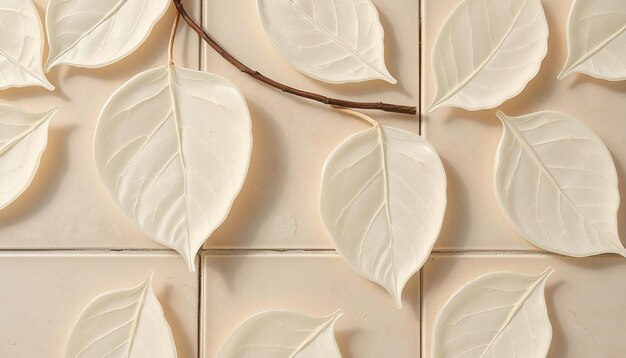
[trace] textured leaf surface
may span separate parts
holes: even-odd
[[[114,93],[102,110],[95,134],[95,161],[100,176],[114,198],[126,214],[146,235],[168,247],[175,249],[187,260],[190,270],[194,270],[195,255],[203,243],[225,219],[236,196],[243,185],[251,155],[252,140],[250,116],[243,95],[227,80],[214,74],[170,66],[145,71],[133,78]]]
[[[563,78],[569,74],[576,72],[585,73],[598,78],[609,80],[626,80],[626,0],[575,0],[570,11],[567,28],[568,58],[559,78]]]
[[[80,67],[102,67],[117,61],[131,53],[145,41],[156,22],[163,16],[169,4],[169,0],[49,0],[46,14],[46,24],[49,47],[49,52],[46,71],[59,64],[67,64]]]
[[[152,273],[147,280],[138,287],[104,293],[90,302],[81,314],[74,328],[67,344],[66,357],[76,358],[80,357],[141,358],[147,357],[156,358],[173,358],[177,356],[174,342],[170,328],[165,318],[160,304],[152,289]]]
[[[503,123],[503,135],[497,150],[494,179],[497,200],[508,221],[529,241],[547,250],[570,256],[587,256],[607,252],[625,255],[626,251],[619,240],[617,226],[617,212],[620,200],[616,170],[610,154],[603,142],[592,131],[577,120],[561,112],[545,111],[514,118],[498,113]]]
[[[506,272],[494,272],[477,278],[470,282],[455,293],[440,312],[436,320],[432,346],[432,358],[449,357],[467,358],[474,357],[493,357],[542,358],[546,356],[551,343],[552,329],[547,312],[544,294],[545,285],[548,277],[553,272],[551,268],[539,275],[524,275]]]
[[[452,106],[472,110],[476,110],[495,107],[520,93],[531,79],[538,73],[541,63],[547,52],[548,27],[540,0],[465,0],[457,7],[446,21],[435,41],[432,60],[436,86],[436,96],[430,107],[431,110],[441,106]]]
[[[15,87],[40,86],[50,90],[55,89],[47,80],[42,70],[43,32],[42,24],[34,4],[29,0],[3,0],[0,4],[0,89]]]
[[[38,168],[41,156],[47,144],[49,122],[56,111],[56,108],[41,114],[32,114],[23,112],[14,107],[0,104],[0,209],[6,207],[24,192],[32,181]]]
[[[381,79],[391,83],[397,83],[387,70],[384,59],[384,31],[379,19],[378,12],[370,0],[257,0],[259,16],[266,33],[279,51],[296,69],[318,80],[333,83],[357,82],[375,79]]]
[[[309,317],[296,312],[280,311],[267,311],[255,315],[249,318],[231,333],[218,354],[218,358],[340,358],[341,354],[337,346],[334,336],[334,325],[343,313],[339,311],[329,317],[319,318]]]
[[[322,220],[341,255],[360,274],[386,288],[394,298],[397,306],[401,307],[401,295],[406,282],[425,262],[440,232],[446,205],[446,178],[443,166],[435,150],[427,141],[416,134],[404,130],[378,125],[350,136],[331,153],[325,164],[322,175],[320,194],[320,211]]]

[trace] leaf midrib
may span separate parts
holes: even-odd
[[[510,314],[507,317],[505,321],[498,331],[498,332],[489,343],[485,349],[484,349],[479,358],[484,358],[488,351],[499,338],[504,331],[509,325],[528,299],[535,291],[540,284],[553,272],[549,268],[546,272],[542,273],[538,279],[533,284],[516,303]]]
[[[48,120],[49,120],[56,110],[54,109],[44,114],[41,119],[31,126],[25,130],[19,135],[0,148],[0,155],[4,154],[8,150],[33,132]]]
[[[342,47],[349,51],[353,55],[357,58],[365,65],[369,68],[377,73],[387,79],[391,79],[390,76],[384,73],[368,60],[363,57],[363,55],[358,52],[346,43],[341,39],[331,33],[316,20],[295,4],[293,1],[287,0],[288,3],[295,8],[299,12],[317,28],[319,29]]]
[[[0,55],[7,59],[13,64],[21,70],[30,76],[35,79],[42,85],[46,88],[50,88],[50,85],[44,81],[38,76],[35,74],[29,69],[23,65],[18,61],[10,56],[0,48]]]
[[[112,9],[101,18],[96,24],[83,34],[69,46],[48,62],[47,68],[51,68],[55,63],[55,62],[69,51],[78,45],[79,41],[80,42],[94,31],[101,25],[116,13],[124,6],[127,0],[119,0]]]
[[[339,318],[339,311],[331,315],[327,320],[319,329],[315,330],[312,334],[308,336],[302,344],[296,348],[289,358],[295,358],[298,353],[299,353],[311,343],[323,332]]]
[[[387,223],[389,230],[390,261],[393,282],[393,288],[394,298],[398,301],[398,305],[401,305],[401,299],[398,295],[397,288],[397,274],[395,270],[395,255],[393,250],[394,244],[393,228],[390,210],[389,189],[389,178],[386,149],[385,145],[384,133],[381,125],[376,122],[375,127],[377,134],[377,138],[381,151],[381,162],[383,178],[384,192],[384,203],[387,219]]]
[[[187,259],[190,270],[193,270],[194,258],[192,255],[190,239],[188,199],[187,201],[188,191],[187,170],[183,152],[182,135],[182,125],[180,121],[180,116],[175,91],[176,82],[175,77],[175,66],[172,64],[168,64],[167,68],[169,85],[169,92],[172,105],[172,111],[175,123],[176,133],[178,148],[178,153],[180,160],[181,168],[183,179],[183,188],[185,220],[187,252]]]
[[[573,64],[567,67],[559,76],[561,78],[569,73],[577,67],[585,62],[602,50],[605,47],[618,37],[622,35],[626,30],[626,25],[618,30],[591,50],[587,51],[584,56],[577,61]]]
[[[151,282],[153,273],[150,271],[148,278],[147,278],[143,288],[141,297],[134,315],[133,324],[131,331],[129,335],[129,341],[127,353],[129,357],[131,352],[132,348],[136,335],[136,331],[145,302],[147,296],[148,290],[151,286]]]
[[[535,163],[545,174],[550,182],[556,187],[560,194],[575,210],[584,220],[588,222],[597,233],[614,247],[617,249],[620,254],[624,252],[624,250],[620,248],[610,239],[605,235],[596,227],[594,222],[587,218],[585,214],[580,209],[563,190],[559,184],[550,172],[545,166],[532,147],[513,125],[508,122],[509,118],[504,115],[498,115],[498,117],[502,119],[503,124],[508,128],[515,138],[522,146]]]
[[[516,15],[512,22],[511,27],[507,31],[507,32],[500,42],[477,68],[473,70],[471,74],[467,78],[457,85],[439,100],[435,102],[428,107],[434,108],[449,99],[453,96],[475,78],[478,74],[496,54],[506,41],[515,28],[521,14],[525,11],[528,4],[528,0],[525,0],[524,4],[521,8],[520,12]]]

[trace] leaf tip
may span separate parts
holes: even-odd
[[[398,81],[392,76],[389,74],[388,74],[385,79],[385,80],[391,84],[396,85]]]
[[[431,112],[436,109],[440,107],[441,102],[435,101],[433,101],[426,109],[427,112]]]
[[[549,266],[540,274],[541,279],[546,279],[552,275],[552,272],[553,274],[555,270],[553,267]]]
[[[44,67],[44,72],[47,73],[48,73],[57,65],[56,60],[51,60],[49,59],[46,63]]]
[[[42,116],[49,120],[50,119],[58,112],[58,107],[56,106],[54,106],[47,111],[42,114]]]
[[[196,271],[195,264],[195,257],[196,257],[195,255],[191,257],[185,257],[185,260],[187,263],[188,268],[190,272],[194,272]]]
[[[401,295],[401,293],[398,293],[394,295],[393,294],[395,303],[397,309],[402,309],[403,307]]]
[[[334,312],[334,313],[330,315],[330,320],[334,322],[336,321],[344,315],[344,314],[343,310],[339,309]]]
[[[53,85],[46,79],[42,84],[42,87],[48,90],[49,91],[53,91],[55,90],[55,86]]]
[[[148,272],[145,282],[146,285],[150,285],[152,281],[154,274],[154,272],[151,268]]]
[[[497,119],[498,117],[503,123],[510,118],[510,117],[503,112],[504,111],[498,110],[496,112]]]
[[[572,68],[563,67],[563,68],[560,72],[557,77],[558,80],[562,80],[570,74],[572,70]]]

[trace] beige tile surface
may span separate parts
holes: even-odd
[[[483,274],[494,271],[510,271],[524,273],[539,273],[549,266],[555,269],[546,286],[546,297],[548,312],[553,328],[553,340],[548,356],[552,358],[623,357],[626,351],[626,342],[623,337],[626,312],[626,286],[624,280],[626,269],[623,258],[605,256],[593,258],[577,259],[539,254],[540,255],[493,255],[435,256],[430,259],[424,269],[423,278],[423,357],[430,357],[431,338],[435,317],[444,304],[455,291],[467,282]]]
[[[231,331],[252,314],[266,310],[293,310],[320,317],[341,309],[346,313],[337,323],[336,336],[344,358],[417,357],[419,350],[419,279],[417,275],[409,281],[404,294],[404,309],[396,309],[393,300],[384,289],[361,277],[351,269],[337,255],[321,254],[297,254],[291,255],[275,254],[268,256],[218,256],[208,255],[203,258],[204,271],[202,281],[202,336],[203,358],[215,357],[222,344]]]
[[[286,95],[259,83],[238,71],[209,48],[205,57],[205,69],[224,75],[237,84],[243,92],[251,109],[254,134],[254,145],[250,170],[247,179],[228,219],[207,243],[207,247],[260,248],[332,248],[319,218],[317,199],[322,166],[329,152],[351,133],[368,128],[363,122],[335,112],[321,105]],[[292,68],[276,51],[264,33],[257,16],[255,1],[210,0],[204,2],[205,26],[218,42],[247,65],[277,80],[299,88],[354,100],[371,101],[379,100],[417,106],[418,98],[418,0],[375,0],[385,31],[386,61],[390,72],[400,81],[395,86],[382,81],[372,81],[358,84],[330,85],[309,78]],[[418,117],[378,113],[373,111],[369,113],[384,124],[394,125],[414,131],[418,130]]]
[[[0,211],[0,248],[56,248],[107,247],[129,248],[162,247],[140,233],[125,216],[110,197],[97,175],[93,159],[93,138],[96,122],[102,106],[114,90],[139,72],[167,64],[167,45],[175,11],[172,5],[167,15],[160,20],[146,41],[138,50],[119,62],[101,69],[87,69],[65,66],[57,66],[47,75],[57,90],[53,92],[33,87],[0,91],[0,102],[15,105],[27,111],[40,112],[55,106],[59,108],[50,127],[48,144],[33,182],[26,192],[8,207]],[[199,64],[199,46],[197,38],[184,26],[178,35],[176,60],[178,64],[197,69]],[[194,0],[186,0],[192,13],[199,14],[200,4]],[[36,4],[42,19],[47,0],[36,0]]]
[[[171,253],[157,253],[91,254],[65,253],[0,253],[0,285],[2,292],[0,296],[0,356],[13,358],[56,357],[64,356],[66,342],[81,311],[96,296],[106,291],[134,287],[144,281],[150,269],[154,271],[153,286],[174,335],[179,357],[193,357],[197,356],[198,300],[198,273],[189,273],[183,260]]]
[[[494,197],[492,183],[493,162],[496,147],[501,135],[501,125],[495,116],[495,109],[473,112],[458,109],[442,108],[423,115],[423,133],[439,152],[447,171],[449,188],[449,205],[443,230],[436,247],[440,249],[537,249],[517,234],[507,223],[498,208]],[[603,139],[612,153],[620,176],[620,192],[626,194],[626,128],[624,123],[626,82],[612,82],[596,80],[588,76],[573,75],[560,82],[556,78],[566,58],[565,28],[567,16],[571,2],[562,0],[542,0],[550,30],[548,54],[537,77],[530,82],[522,94],[504,103],[501,108],[505,113],[515,116],[548,109],[557,110],[573,115],[585,123]],[[434,86],[430,60],[435,37],[446,18],[462,0],[423,0],[423,12],[422,108],[431,103],[434,96]],[[626,223],[626,210],[622,209],[619,215],[619,223]],[[621,237],[626,237],[626,225],[620,225]]]

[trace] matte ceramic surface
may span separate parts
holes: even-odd
[[[559,79],[571,73],[585,73],[594,77],[609,80],[626,80],[626,60],[623,55],[626,50],[626,2],[619,0],[574,0],[572,4],[567,26],[568,59],[559,75]]]
[[[334,335],[334,327],[336,322],[342,315],[341,310],[327,317],[311,317],[297,312],[285,311],[265,311],[251,316],[233,331],[218,353],[218,358],[235,358],[239,357],[262,358],[341,358]]]
[[[164,316],[162,308],[153,290],[152,283],[153,273],[149,272],[148,277],[143,283],[136,287],[116,290],[102,293],[87,305],[78,320],[69,339],[66,350],[66,357],[94,356],[109,357],[134,357],[175,358],[177,354],[171,330]]]
[[[162,17],[171,3],[167,0],[117,0],[113,1],[91,0],[49,0],[46,10],[46,29],[48,37],[49,51],[46,67],[46,73],[53,67],[62,64],[91,68],[109,65],[128,55],[142,44],[149,35],[154,26]]]
[[[393,84],[397,82],[385,67],[384,31],[379,19],[377,10],[370,0],[343,0],[337,1],[315,0],[296,1],[288,0],[257,0],[258,14],[266,34],[289,63],[299,70],[315,79],[331,83],[343,83],[358,82],[376,79],[384,80]]]
[[[552,329],[547,312],[544,292],[546,282],[553,270],[549,268],[542,273],[534,274],[511,272],[493,272],[477,277],[460,287],[441,309],[432,332],[432,357],[501,357],[544,358],[549,350],[552,334]]]
[[[436,97],[427,110],[431,111],[442,106],[460,107],[469,110],[476,110],[496,107],[506,100],[519,94],[530,80],[538,73],[541,63],[547,52],[548,27],[540,0],[464,0],[450,15],[440,29],[432,49],[431,58],[431,70],[434,74],[436,85]]]
[[[547,250],[571,256],[589,256],[601,253],[616,253],[626,257],[626,251],[620,241],[618,234],[617,212],[620,200],[616,170],[610,154],[603,142],[589,128],[573,117],[557,111],[544,111],[511,118],[500,111],[496,113],[504,126],[494,165],[494,186],[496,197],[503,214],[516,229],[529,241]]]
[[[338,255],[320,254],[300,254],[292,252],[288,254],[250,255],[243,256],[217,255],[203,255],[204,271],[202,281],[202,341],[203,357],[208,358],[214,357],[231,332],[251,315],[268,310],[283,310],[305,313],[310,316],[323,317],[339,309],[344,313],[335,326],[335,336],[343,357],[377,358],[382,357],[417,357],[419,353],[419,305],[419,278],[415,277],[409,281],[403,296],[403,308],[398,310],[386,291],[379,286],[361,278]]]
[[[143,72],[134,77],[117,90],[106,103],[98,120],[94,143],[94,156],[98,173],[114,199],[132,222],[144,233],[156,241],[179,252],[193,271],[197,251],[226,217],[243,183],[249,166],[252,143],[250,116],[245,100],[237,88],[226,78],[202,71],[168,65]]]
[[[390,294],[400,309],[402,292],[405,284],[415,272],[419,270],[428,256],[440,231],[446,206],[446,178],[442,163],[434,149],[427,141],[415,133],[375,123],[372,127],[356,133],[347,138],[330,154],[324,166],[320,188],[320,215],[337,249],[350,266],[366,278],[383,286]]]
[[[186,265],[176,253],[80,253],[72,252],[45,253],[34,252],[30,253],[0,253],[0,271],[13,273],[0,275],[0,283],[3,288],[0,304],[0,355],[8,357],[64,357],[66,345],[75,324],[84,308],[97,296],[105,292],[136,286],[144,280],[150,270],[154,270],[153,290],[163,309],[163,313],[171,328],[179,357],[195,357],[197,353],[198,331],[198,275],[188,272]]]
[[[485,256],[467,254],[457,257],[446,255],[436,255],[425,265],[423,275],[423,318],[422,327],[425,332],[432,332],[436,315],[450,296],[461,286],[480,275],[495,271],[508,271],[534,273],[540,272],[551,266],[554,270],[546,283],[545,298],[553,333],[552,341],[547,357],[561,358],[620,357],[626,350],[626,342],[623,338],[623,318],[626,314],[626,302],[622,299],[626,293],[623,283],[626,268],[623,258],[613,257],[569,258],[539,254],[531,255],[520,255],[510,254]],[[431,334],[422,335],[423,357],[431,357]]]
[[[57,109],[54,108],[44,113],[28,113],[11,106],[0,104],[0,188],[0,209],[4,208],[21,195],[28,187],[32,181],[40,164],[41,156],[47,144],[49,124]]]
[[[434,249],[538,250],[535,246],[529,243],[511,227],[500,213],[493,190],[493,162],[501,133],[501,124],[495,115],[495,110],[471,112],[458,109],[441,108],[423,115],[422,132],[439,152],[445,167],[448,178],[448,193],[450,205],[446,213],[442,232]],[[626,133],[624,125],[626,82],[599,81],[588,76],[569,76],[560,82],[556,78],[566,58],[565,31],[570,2],[558,0],[543,0],[542,3],[550,29],[548,53],[537,76],[529,83],[521,94],[503,104],[499,109],[510,116],[518,116],[543,110],[555,110],[574,115],[602,139],[612,154],[620,178],[626,176]],[[434,79],[430,71],[431,66],[428,54],[432,52],[434,39],[440,26],[449,14],[462,1],[454,0],[424,0],[422,4],[423,31],[422,82],[423,89],[422,108],[435,100]],[[618,222],[626,222],[626,210],[622,209],[618,212]],[[620,180],[620,192],[626,192],[626,180]],[[622,225],[619,229],[622,237],[626,235],[626,226]]]
[[[284,94],[253,79],[235,69],[211,49],[205,49],[204,62],[206,70],[225,76],[241,89],[251,110],[253,131],[255,140],[249,172],[244,186],[224,224],[213,235],[205,247],[258,248],[333,248],[317,213],[320,176],[324,161],[334,147],[350,135],[364,128],[362,121],[331,110],[326,106]],[[211,0],[205,2],[203,9],[205,15],[204,26],[216,39],[243,62],[266,75],[290,85],[336,97],[365,101],[382,101],[414,105],[418,105],[418,18],[418,2],[413,0],[378,0],[374,2],[385,30],[385,56],[389,71],[400,81],[395,85],[380,81],[343,85],[325,84],[304,76],[289,65],[275,49],[263,31],[254,1]],[[366,113],[384,125],[394,126],[418,133],[418,117],[372,111]]]
[[[102,69],[84,69],[66,66],[62,66],[50,73],[49,79],[58,88],[53,93],[39,87],[11,89],[0,92],[0,103],[9,103],[30,112],[42,113],[55,106],[59,108],[50,127],[47,147],[42,156],[38,171],[28,189],[8,207],[0,212],[0,248],[82,248],[86,247],[109,248],[162,248],[163,246],[149,239],[133,225],[110,197],[98,177],[93,158],[93,144],[96,122],[101,109],[108,98],[120,85],[142,71],[167,64],[167,47],[174,11],[171,7],[169,12],[156,26],[144,45],[120,62]],[[181,25],[177,37],[175,58],[177,65],[198,68],[198,38]],[[195,6],[188,5],[188,10],[198,17],[200,4],[194,1]],[[47,0],[36,1],[37,8],[42,16]]]
[[[0,50],[0,89],[15,87],[40,86],[50,90],[54,89],[45,76],[42,67],[42,59],[44,44],[44,37],[42,23],[36,8],[31,0],[4,0],[0,6]]]

